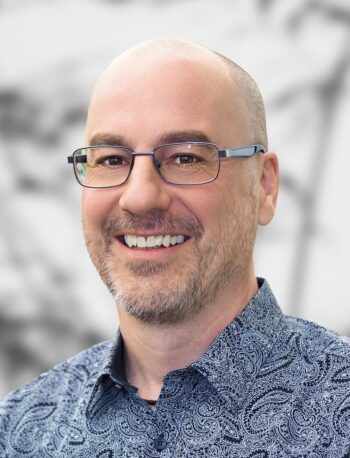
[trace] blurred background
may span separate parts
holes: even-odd
[[[238,62],[256,79],[265,98],[270,146],[279,156],[282,181],[277,214],[272,224],[260,229],[256,250],[257,274],[268,279],[284,311],[317,322],[342,334],[350,335],[350,296],[347,290],[349,274],[350,168],[349,132],[350,120],[350,2],[346,0],[194,0],[0,0],[0,396],[79,351],[101,340],[112,338],[118,324],[113,303],[91,264],[85,249],[80,227],[80,189],[65,158],[83,143],[84,122],[90,93],[97,76],[116,55],[141,40],[161,35],[179,36],[212,48]]]

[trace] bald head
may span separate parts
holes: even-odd
[[[245,116],[248,129],[249,127],[254,133],[254,143],[261,144],[267,149],[268,145],[265,110],[263,99],[259,89],[254,79],[246,71],[233,61],[217,52],[212,51],[227,67],[231,76],[232,85],[237,85],[243,98],[245,107]],[[235,109],[234,104],[232,109]]]
[[[100,97],[106,97],[115,90],[125,88],[126,96],[133,92],[132,84],[144,85],[145,90],[142,96],[147,99],[150,95],[146,87],[147,78],[152,78],[159,84],[155,89],[161,93],[160,87],[169,74],[169,79],[174,71],[180,75],[174,90],[178,90],[180,84],[185,90],[187,83],[186,78],[194,80],[197,76],[197,86],[202,85],[206,94],[210,93],[212,97],[221,97],[222,103],[222,110],[236,126],[245,142],[264,144],[267,148],[267,141],[264,105],[260,92],[255,82],[250,75],[239,66],[226,57],[207,48],[184,40],[171,38],[160,38],[145,41],[131,48],[116,58],[102,74],[95,86],[90,106],[89,113],[94,110]],[[208,112],[203,112],[201,116],[207,116]],[[128,85],[124,84],[127,79]]]

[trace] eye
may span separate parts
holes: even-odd
[[[175,164],[182,165],[192,165],[198,163],[200,160],[200,158],[190,154],[181,154],[177,155],[176,155],[174,159]]]
[[[125,157],[120,156],[116,155],[111,155],[109,156],[101,157],[97,162],[98,165],[103,165],[109,167],[116,167],[124,165],[126,165],[127,162]]]

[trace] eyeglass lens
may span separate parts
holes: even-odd
[[[166,181],[173,184],[199,184],[209,182],[217,177],[219,166],[219,161],[217,148],[213,145],[207,144],[203,144],[183,143],[158,147],[154,151],[154,161],[159,172]],[[83,148],[74,152],[74,165],[77,177],[80,183],[85,186],[92,187],[111,187],[121,185],[127,180],[133,161],[133,155],[131,150],[122,147],[106,146],[97,147]]]

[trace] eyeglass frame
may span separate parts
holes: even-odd
[[[265,147],[260,144],[256,144],[220,150],[216,144],[209,142],[188,141],[184,142],[178,142],[159,145],[152,150],[147,152],[136,152],[131,148],[120,145],[111,145],[105,144],[82,147],[75,150],[72,155],[67,157],[68,164],[73,164],[73,168],[76,179],[81,186],[93,189],[104,189],[115,188],[121,186],[127,182],[134,166],[135,157],[140,156],[152,156],[154,166],[163,181],[169,184],[177,186],[196,186],[210,183],[217,179],[220,171],[221,158],[240,157],[251,157],[260,152],[265,153],[266,151]],[[165,178],[160,171],[160,168],[155,159],[155,151],[160,148],[169,146],[188,145],[188,144],[212,146],[216,148],[218,156],[218,167],[216,176],[211,179],[210,180],[198,183],[173,183]],[[132,157],[132,161],[130,165],[129,172],[125,180],[121,184],[110,186],[91,186],[84,184],[82,184],[78,177],[75,164],[78,162],[84,162],[82,159],[86,160],[87,155],[75,156],[77,152],[86,149],[96,149],[101,147],[105,148],[109,147],[118,149],[118,148],[130,151]]]

